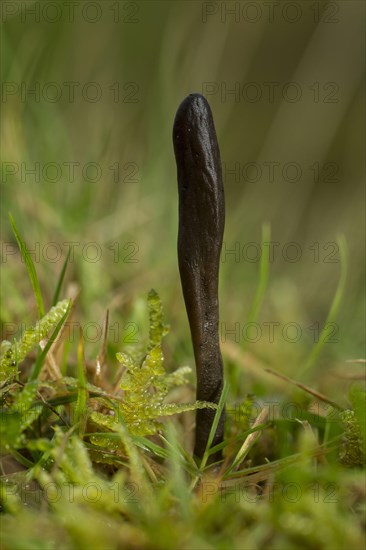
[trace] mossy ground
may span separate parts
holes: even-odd
[[[226,384],[215,418],[217,422],[226,403],[226,435],[224,443],[208,450],[200,462],[192,457],[193,418],[186,412],[211,404],[199,403],[185,404],[188,395],[193,398],[193,388],[187,384],[188,367],[171,372],[165,371],[162,340],[168,331],[157,292],[151,291],[148,298],[150,328],[145,350],[140,345],[128,346],[116,355],[123,366],[116,372],[109,367],[106,338],[96,358],[88,365],[85,359],[88,353],[81,328],[76,344],[76,358],[67,344],[67,318],[73,310],[70,300],[59,302],[34,327],[27,330],[18,341],[2,343],[1,504],[2,545],[7,549],[38,548],[238,548],[362,548],[364,543],[365,515],[364,467],[365,463],[365,393],[356,385],[340,405],[311,389],[288,380],[288,385],[297,389],[264,401],[251,394],[235,402]],[[210,465],[210,458],[220,447],[223,451],[223,461]],[[32,280],[31,260],[24,245],[23,249]],[[33,287],[40,291],[36,278]],[[56,285],[61,290],[62,280]]]

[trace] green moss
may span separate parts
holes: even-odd
[[[168,333],[169,327],[163,323],[163,313],[161,301],[157,293],[152,289],[148,296],[149,322],[149,341],[146,352],[140,356],[133,353],[129,354],[121,352],[117,353],[117,359],[123,365],[125,369],[120,382],[120,386],[123,391],[123,399],[118,408],[117,413],[127,425],[131,434],[143,436],[153,434],[162,429],[161,417],[172,415],[201,408],[217,408],[214,404],[198,401],[191,404],[185,404],[165,403],[164,401],[169,391],[174,387],[187,383],[187,376],[192,370],[188,367],[182,367],[171,373],[167,373],[164,368],[164,358],[162,348],[162,339]],[[107,427],[113,431],[115,425],[115,419],[110,417],[105,418],[99,413],[94,413],[90,416],[94,422],[101,427]]]
[[[346,466],[351,467],[362,466],[366,464],[366,457],[364,445],[364,440],[362,436],[360,424],[354,411],[349,409],[340,413],[341,420],[345,430],[343,439],[340,450],[340,462]]]
[[[47,336],[51,328],[55,327],[65,314],[69,306],[69,300],[61,300],[56,306],[52,307],[48,313],[32,327],[26,329],[22,337],[13,343],[7,341],[3,341],[1,346],[0,369],[0,384],[9,378],[13,377],[17,374],[18,366],[25,358],[29,352]]]

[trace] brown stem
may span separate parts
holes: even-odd
[[[176,114],[173,130],[173,139],[177,168],[179,200],[178,260],[183,293],[190,326],[195,358],[197,375],[197,399],[218,403],[220,398],[223,386],[223,365],[219,342],[219,321],[218,282],[220,255],[223,237],[225,217],[224,193],[219,149],[211,110],[205,98],[199,94],[190,94],[180,105]],[[196,424],[196,436],[194,453],[199,459],[203,456],[215,413],[213,409],[202,409],[197,411]],[[213,446],[223,441],[224,425],[224,415],[222,415],[213,441]],[[218,460],[221,456],[220,452],[213,459]]]

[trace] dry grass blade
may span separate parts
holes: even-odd
[[[103,326],[103,335],[100,353],[98,355],[96,361],[96,366],[94,376],[94,384],[101,387],[105,387],[105,384],[103,380],[103,372],[105,367],[107,348],[107,341],[109,322],[109,311],[107,308]]]
[[[344,370],[340,371],[334,371],[330,373],[333,376],[337,378],[352,380],[365,380],[366,376],[366,370],[363,372],[359,374],[360,373],[348,374],[344,373]],[[366,359],[358,358],[360,359],[351,359],[344,361],[349,364],[362,365],[362,366],[366,365]]]
[[[244,470],[227,474],[221,485],[223,488],[226,487],[235,486],[239,482],[245,485],[257,484],[257,483],[266,481],[272,477],[274,473],[297,463],[303,461],[304,457],[303,453],[296,453],[296,454],[288,456],[284,458],[261,465],[252,467]],[[330,446],[324,444],[317,446],[313,449],[309,451],[309,457],[317,458],[321,457],[337,448],[334,445]]]
[[[49,379],[53,381],[60,380],[62,379],[62,374],[60,369],[58,365],[52,352],[53,345],[52,345],[46,356],[45,360],[45,364],[41,371],[40,378],[42,380]],[[43,351],[47,344],[47,339],[40,341],[40,346]]]
[[[335,402],[319,392],[311,388],[284,375],[274,371],[272,369],[266,368],[265,370],[269,373],[297,387],[310,394],[321,401],[329,404],[338,410],[343,410],[343,408]]]
[[[366,373],[356,374],[345,374],[342,372],[332,372],[330,373],[332,377],[348,380],[361,380],[365,381],[366,379]]]
[[[240,465],[247,455],[249,451],[255,443],[260,437],[263,431],[259,430],[248,435],[245,440],[237,454],[231,467],[230,470],[231,471],[237,470],[240,466]],[[252,427],[254,429],[262,425],[266,422],[269,415],[269,407],[264,407],[257,417]]]

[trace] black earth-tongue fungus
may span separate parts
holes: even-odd
[[[211,110],[207,101],[202,95],[195,93],[186,97],[177,110],[173,128],[173,141],[177,167],[179,199],[178,261],[182,287],[191,333],[196,365],[197,381],[197,399],[218,403],[223,389],[223,365],[219,340],[219,318],[218,283],[220,256],[224,231],[225,215],[224,192],[219,148]],[[215,414],[215,409],[198,409],[196,417],[196,430],[194,454],[199,458],[203,456]],[[212,447],[222,442],[224,433],[224,412],[221,417],[212,443]],[[218,452],[211,456],[211,461],[221,460],[222,453]]]

